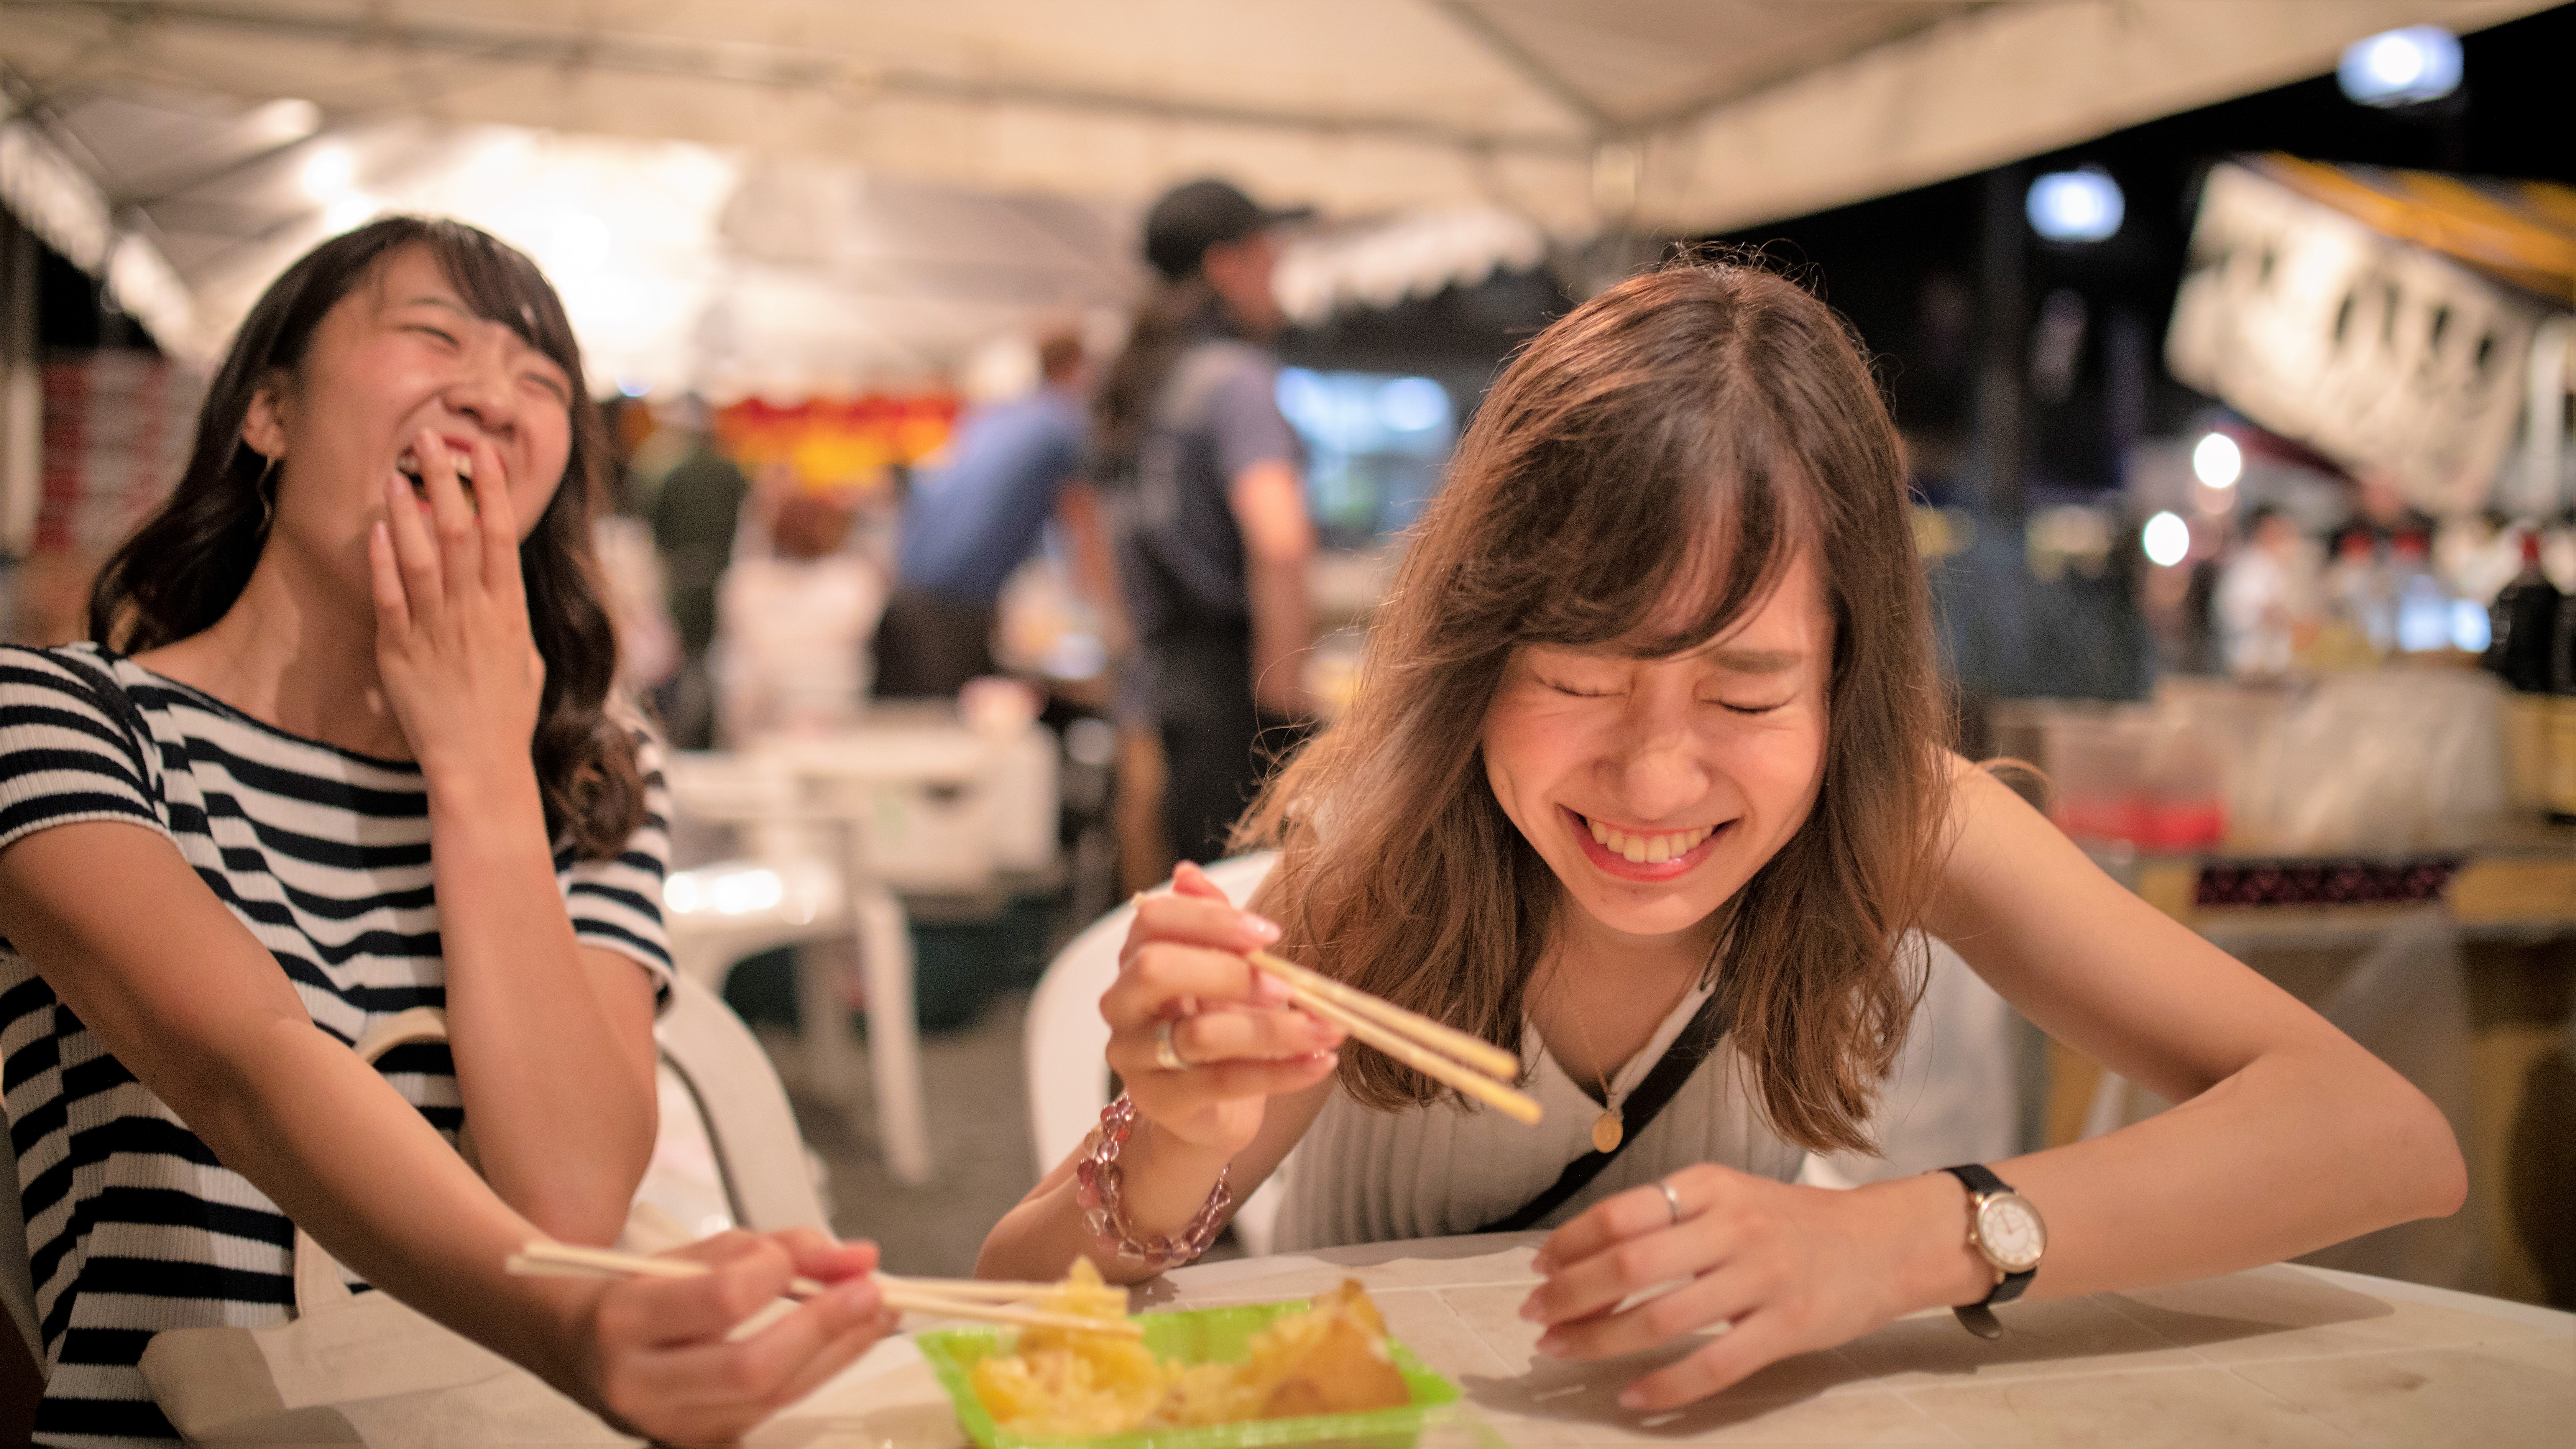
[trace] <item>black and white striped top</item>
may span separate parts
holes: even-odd
[[[49,825],[127,819],[166,833],[204,882],[272,952],[323,1031],[354,1044],[373,1024],[413,1006],[445,1004],[425,783],[416,765],[369,758],[285,733],[130,662],[81,645],[49,650],[0,648],[0,848]],[[171,1326],[266,1325],[285,1318],[292,1303],[290,1222],[249,1182],[218,1164],[212,1152],[83,1025],[14,949],[0,940],[0,1089],[16,1158],[48,1377],[35,1428],[39,1444],[91,1446],[176,1443],[136,1366],[150,1335]],[[629,954],[662,982],[670,967],[658,903],[667,850],[662,782],[649,775],[651,815],[615,861],[580,861],[559,853],[556,872],[579,941]],[[395,1088],[451,1139],[464,1114],[447,1047],[395,1048],[378,1065]]]

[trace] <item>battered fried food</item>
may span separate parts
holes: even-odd
[[[1015,1353],[984,1358],[972,1368],[973,1390],[1001,1429],[1031,1437],[1077,1437],[1389,1408],[1410,1403],[1410,1390],[1391,1357],[1383,1318],[1356,1279],[1314,1299],[1308,1310],[1279,1317],[1250,1338],[1245,1361],[1184,1364],[1156,1359],[1138,1340],[1064,1329],[1023,1329]],[[1085,1260],[1056,1292],[1034,1306],[1111,1323],[1124,1318],[1124,1294],[1104,1284]]]

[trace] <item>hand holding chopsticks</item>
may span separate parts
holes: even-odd
[[[1518,1057],[1478,1038],[1399,1007],[1266,952],[1255,949],[1247,957],[1256,968],[1286,981],[1297,1006],[1311,1014],[1341,1026],[1353,1037],[1435,1079],[1528,1125],[1540,1121],[1541,1105],[1512,1086],[1522,1068]]]
[[[903,1312],[1014,1325],[1141,1336],[1141,1330],[1130,1322],[1085,1318],[1014,1305],[1054,1290],[1055,1284],[913,1278],[876,1274],[879,1297],[886,1306]],[[617,1278],[633,1277],[690,1278],[709,1273],[710,1265],[693,1259],[644,1255],[532,1239],[505,1261],[505,1271],[518,1276]],[[801,1300],[825,1293],[831,1285],[800,1276],[789,1281],[785,1296]]]

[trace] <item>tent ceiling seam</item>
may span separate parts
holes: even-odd
[[[1609,134],[1631,129],[1581,88],[1546,63],[1502,27],[1496,19],[1466,0],[1428,0],[1429,7],[1448,17],[1455,26],[1526,79],[1590,124],[1596,133]]]
[[[1641,134],[1680,132],[1714,112],[1801,77],[1821,72],[1827,66],[1809,63],[1790,62],[1771,72],[1752,76],[1700,94],[1638,121],[1633,128]],[[2003,3],[2019,3],[2019,0],[1972,0],[1968,3],[1925,7],[1930,13],[1876,35],[1867,43],[1832,59],[1827,65],[1842,65],[1866,54],[1915,39],[1950,22]]]

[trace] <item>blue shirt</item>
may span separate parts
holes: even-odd
[[[1087,420],[1080,400],[1051,386],[1031,396],[974,410],[960,420],[944,465],[918,475],[900,534],[899,568],[903,584],[972,603],[994,603],[1008,575],[1033,549],[1063,485],[1079,473],[1086,443]]]

